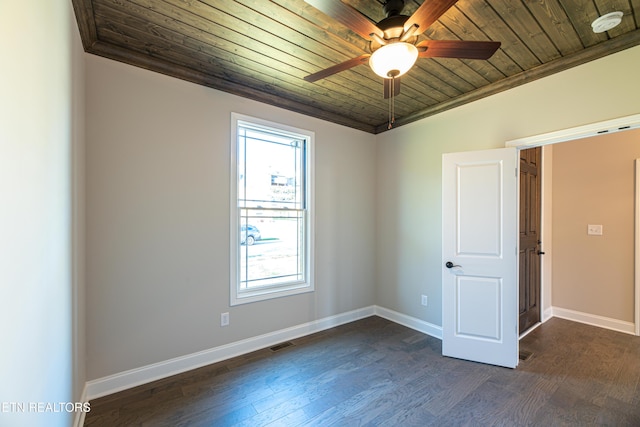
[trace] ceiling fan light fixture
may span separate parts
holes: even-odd
[[[395,42],[383,46],[376,50],[371,56],[369,60],[369,64],[372,70],[378,75],[384,78],[398,77],[409,71],[416,61],[418,57],[418,51],[414,44],[403,42]]]
[[[594,33],[600,33],[608,31],[621,23],[623,15],[623,12],[615,11],[602,16],[593,21],[591,25]]]

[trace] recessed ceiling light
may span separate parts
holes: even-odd
[[[593,21],[591,25],[594,33],[601,33],[609,30],[619,25],[622,19],[623,13],[619,11],[615,11],[602,16]]]

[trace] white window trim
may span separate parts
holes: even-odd
[[[315,216],[314,212],[315,202],[315,169],[314,165],[315,153],[314,132],[276,123],[261,119],[236,113],[231,113],[230,175],[230,295],[230,306],[238,305],[315,291],[314,268],[314,233]],[[237,170],[238,136],[238,122],[245,122],[255,125],[303,136],[307,140],[305,161],[307,174],[305,195],[307,212],[306,219],[306,234],[305,249],[306,277],[304,283],[291,284],[280,287],[260,289],[240,296],[238,290],[240,271],[240,260],[239,256],[240,246],[237,232],[238,228],[238,208],[237,204],[238,190]]]

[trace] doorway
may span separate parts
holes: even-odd
[[[541,322],[551,317],[562,317],[572,320],[636,335],[640,335],[640,255],[640,212],[640,195],[636,185],[635,233],[636,237],[635,248],[635,265],[633,323],[594,315],[588,315],[589,311],[583,312],[554,307],[551,303],[550,272],[551,259],[542,261],[542,277],[540,310]],[[565,142],[624,131],[631,129],[640,129],[640,115],[635,115],[551,133],[507,142],[507,146],[516,147],[523,151],[532,147],[540,147],[561,142]],[[543,223],[540,227],[544,234],[541,239],[548,251],[552,250],[550,237],[547,233],[545,225],[547,221],[543,218],[549,214],[546,202],[543,199],[542,213]],[[550,180],[548,185],[543,182],[543,191],[545,200],[550,195],[545,192],[551,191]],[[635,180],[640,180],[640,172],[636,169]],[[584,231],[580,226],[580,232],[587,235],[586,226]],[[544,153],[543,158],[547,157]]]

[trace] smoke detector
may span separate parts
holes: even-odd
[[[591,25],[594,33],[601,33],[609,30],[615,27],[621,23],[623,12],[615,11],[602,16],[593,21]]]

